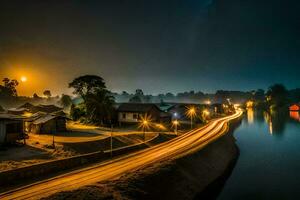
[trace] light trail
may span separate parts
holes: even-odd
[[[108,180],[119,177],[124,174],[142,168],[146,167],[154,163],[178,158],[197,151],[226,133],[228,127],[227,122],[241,116],[243,112],[237,111],[236,113],[230,116],[214,120],[205,126],[201,128],[190,131],[169,141],[146,149],[135,153],[133,153],[108,161],[68,173],[49,179],[22,187],[0,194],[0,199],[38,199],[42,197],[45,197],[58,192],[74,189],[87,185],[106,180]]]

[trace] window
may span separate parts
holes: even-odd
[[[137,114],[133,114],[133,119],[137,119],[138,118]]]
[[[124,120],[126,117],[126,113],[123,113],[122,116]]]

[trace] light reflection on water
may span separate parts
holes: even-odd
[[[231,175],[227,181],[218,199],[224,200],[231,199],[300,199],[300,175],[299,171],[300,167],[300,116],[299,112],[280,111],[264,112],[262,111],[248,110],[240,126],[235,130],[234,135],[237,140],[237,144],[240,150],[240,156],[234,169]]]
[[[292,119],[300,122],[300,116],[298,111],[290,111],[290,118]]]
[[[247,111],[247,119],[249,124],[252,124],[254,121],[254,112],[252,108],[248,108]]]

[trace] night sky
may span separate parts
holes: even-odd
[[[87,1],[89,0],[72,1],[18,1],[10,0],[0,2],[0,78],[7,77],[18,78],[22,75],[28,76],[28,82],[19,85],[21,94],[31,95],[36,91],[40,93],[45,89],[49,89],[56,93],[67,92],[67,83],[77,76],[87,74],[96,74],[101,76],[106,80],[108,88],[117,92],[125,90],[132,93],[137,88],[141,88],[147,93],[177,92],[193,90],[197,91],[212,92],[218,89],[239,90],[264,89],[274,83],[283,83],[289,88],[300,87],[300,62],[299,58],[300,50],[300,1],[294,0],[173,0],[166,1],[158,0]]]

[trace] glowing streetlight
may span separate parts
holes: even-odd
[[[147,119],[143,119],[145,120],[142,120],[142,124],[141,125],[143,128],[143,137],[145,143],[145,130],[147,126],[148,128],[148,123],[149,123]]]
[[[204,110],[203,113],[203,114],[207,116],[211,113],[207,110]]]
[[[175,133],[177,136],[177,127],[179,124],[178,120],[174,120],[173,123],[173,124],[175,128]]]
[[[205,121],[206,121],[206,119],[210,114],[210,112],[206,109],[202,111],[202,115]]]
[[[174,118],[177,118],[178,117],[178,113],[176,112],[173,114]]]
[[[190,118],[191,122],[191,130],[193,127],[193,118],[196,114],[196,109],[193,107],[190,108],[189,107],[186,113],[186,115]]]

